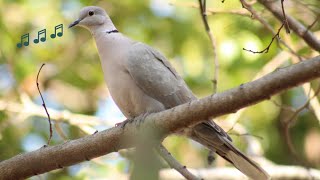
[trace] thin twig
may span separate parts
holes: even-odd
[[[240,119],[239,117],[232,125],[233,126],[226,131],[229,135],[230,133],[235,127],[238,123],[239,123]]]
[[[68,140],[68,138],[65,133],[64,134],[62,127],[61,129],[60,123],[54,123],[54,126],[58,135],[64,140]]]
[[[259,15],[257,11],[252,8],[251,4],[250,4],[244,0],[240,0],[241,3],[243,8],[247,9],[252,15],[253,18],[257,20],[268,30],[269,30],[275,37],[276,33],[270,24],[263,18]],[[301,62],[302,60],[302,59],[287,43],[282,40],[283,39],[278,38],[278,41],[282,44],[289,50],[291,54],[295,55]]]
[[[319,98],[314,98],[310,100],[310,107],[311,107],[310,109],[314,114],[318,121],[320,122],[320,103],[318,99]],[[309,88],[310,91],[310,95],[312,95],[312,97],[315,93],[313,89],[312,88],[311,83],[307,83],[303,85],[302,86],[303,89],[305,93],[306,95]],[[320,86],[320,81],[319,84]]]
[[[219,14],[226,14],[237,15],[245,17],[251,17],[249,13],[247,11],[239,10],[218,10],[210,8],[207,7],[206,10],[207,16]],[[199,4],[195,3],[181,2],[170,2],[169,4],[174,6],[178,6],[185,7],[194,8],[198,9],[200,7]]]
[[[306,34],[318,21],[319,23],[320,15],[320,14],[318,14],[318,15],[314,21],[308,26],[305,32]]]
[[[291,106],[289,106],[281,104],[274,100],[270,99],[270,103],[271,102],[276,106],[282,109],[292,112],[296,111],[296,109]]]
[[[281,39],[280,38],[279,34],[282,28],[284,27],[285,23],[284,21],[282,24],[275,35],[272,37],[271,41],[268,46],[264,49],[260,51],[254,51],[249,49],[243,48],[243,50],[256,54],[254,53],[268,53],[269,49],[270,49],[270,47],[272,44],[275,38]]]
[[[252,79],[253,80],[260,78],[268,73],[272,72],[273,71],[277,68],[279,67],[287,61],[288,61],[290,55],[289,52],[285,51],[282,51],[274,57],[266,64],[263,67]],[[228,135],[231,130],[235,131],[239,134],[242,134],[247,133],[247,132],[243,126],[239,123],[241,115],[244,113],[247,108],[243,108],[245,109],[240,110],[235,113],[228,115],[224,122],[228,123],[230,128],[228,129],[230,130],[227,131]],[[252,138],[245,138],[247,137],[243,138],[247,141],[247,144],[252,144]],[[254,152],[254,154],[262,154],[256,152],[256,149],[252,149],[252,152]],[[261,145],[258,141],[260,148],[261,146]],[[241,128],[239,130],[239,127],[243,127]],[[240,130],[243,129],[244,129],[244,131]]]
[[[41,97],[42,103],[42,105],[44,108],[48,118],[49,126],[50,133],[47,143],[48,147],[49,146],[52,136],[52,128],[51,119],[47,109],[46,106],[44,99],[40,90],[38,81],[39,75],[41,71],[41,70],[45,64],[46,63],[43,63],[40,68],[37,75],[36,82],[37,88],[39,93]]]
[[[295,2],[296,3],[304,8],[305,8],[309,11],[310,11],[315,14],[316,14],[320,13],[320,9],[318,4],[317,3],[313,4],[312,4],[309,2],[305,3],[304,1],[298,0],[294,0]]]
[[[310,31],[305,32],[307,28],[304,25],[294,18],[288,15],[286,17],[290,26],[291,30],[293,31],[302,39],[307,43],[309,47],[319,52],[320,52],[320,42],[314,33]],[[282,11],[277,4],[276,5],[273,1],[265,0],[258,0],[259,4],[260,3],[270,11],[279,21],[283,22],[283,15]]]
[[[265,139],[261,136],[255,135],[248,133],[238,134],[240,133],[227,133],[230,135],[239,136],[237,137],[244,136],[249,136],[257,138],[261,140]]]
[[[290,34],[290,29],[288,21],[286,17],[286,13],[285,12],[283,2],[284,4],[284,0],[281,0],[281,7],[284,19],[283,21],[285,25],[285,27],[287,34]]]
[[[310,101],[318,95],[320,91],[320,84],[319,86],[317,89],[317,90],[313,96],[313,97],[308,98],[308,100],[301,106],[287,119],[283,121],[284,135],[284,137],[290,153],[294,156],[295,159],[303,165],[307,167],[309,167],[311,166],[309,162],[301,157],[296,151],[291,138],[290,133],[290,129],[295,121],[294,121],[297,117],[300,112],[309,106]]]
[[[287,124],[289,125],[287,126],[291,126],[293,123],[294,118],[303,110],[309,106],[310,101],[318,95],[320,91],[320,84],[316,91],[314,95],[312,97],[308,98],[308,100],[303,104],[305,105],[303,105],[297,109],[291,117],[286,121],[284,122]]]
[[[219,62],[216,50],[216,43],[213,34],[210,29],[210,27],[207,20],[206,7],[206,0],[199,0],[199,7],[200,12],[205,28],[206,31],[209,37],[213,51],[214,61],[214,70],[215,68],[214,75],[212,80],[213,86],[213,92],[215,93],[217,92],[217,88],[218,80]]]
[[[183,176],[187,179],[190,180],[196,180],[200,179],[191,173],[186,167],[187,166],[182,166],[171,154],[161,143],[158,148],[156,148],[157,151],[169,165],[169,166],[177,171]]]
[[[105,121],[94,116],[73,113],[67,110],[56,110],[51,108],[47,108],[48,111],[50,111],[50,117],[53,122],[60,123],[64,123],[75,126],[81,128],[79,129],[87,134],[91,134],[95,131],[91,126],[102,125],[111,126],[115,125],[111,122],[118,121],[120,119],[113,119]],[[43,113],[43,107],[32,102],[28,96],[23,93],[21,95],[21,102],[10,101],[2,99],[0,99],[0,111],[6,111],[12,113],[21,114],[25,118],[36,116],[37,117],[47,117],[47,115]],[[0,129],[0,133],[2,129],[6,127],[1,125]],[[17,124],[19,122],[15,121],[11,123]]]
[[[226,132],[230,135],[234,135],[239,137],[242,136],[250,136],[255,137],[261,140],[263,140],[263,137],[256,135],[255,135],[248,133],[234,133],[230,132],[233,131],[235,127],[238,123],[240,119],[238,118],[236,122],[234,122],[231,128],[228,128],[230,129]]]

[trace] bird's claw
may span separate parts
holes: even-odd
[[[117,127],[119,126],[123,129],[126,125],[128,123],[130,123],[134,120],[132,119],[127,119],[119,123],[116,123],[115,126]]]
[[[116,122],[115,127],[121,126],[119,127],[123,128],[127,125],[126,124],[130,123],[135,122],[136,126],[139,127],[140,127],[140,125],[144,122],[145,118],[149,115],[149,113],[146,113],[142,114],[132,119],[126,119],[126,120],[119,123],[117,123]]]
[[[139,127],[140,127],[140,125],[144,122],[145,118],[151,113],[145,113],[143,114],[142,114],[137,117],[136,118],[136,126]]]

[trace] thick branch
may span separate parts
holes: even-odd
[[[312,48],[319,52],[320,52],[320,40],[316,39],[318,38],[302,24],[298,21],[292,17],[288,15],[286,15],[290,28],[299,36]],[[283,15],[282,10],[278,7],[280,7],[280,4],[278,5],[269,0],[257,0],[270,11],[274,15],[275,15],[282,23],[284,18]]]
[[[267,99],[271,96],[284,90],[293,87],[320,77],[320,56],[316,57],[285,68],[279,69],[259,79],[239,86],[239,87],[220,93],[215,94],[202,99],[190,102],[162,112],[151,114],[142,122],[139,127],[136,126],[137,120],[127,124],[123,130],[121,127],[116,127],[91,135],[75,140],[69,141],[59,145],[47,147],[28,153],[18,155],[8,160],[0,162],[0,179],[20,179],[43,173],[68,166],[126,148],[132,147],[136,144],[130,137],[138,137],[141,132],[145,130],[151,132],[155,131],[162,132],[163,137],[188,126],[193,125],[211,117],[215,117],[235,112],[240,109]]]

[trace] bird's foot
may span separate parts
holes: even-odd
[[[150,113],[147,112],[147,113],[142,114],[138,116],[135,118],[136,126],[139,128],[142,123],[143,123],[145,119]]]
[[[140,127],[140,125],[144,122],[145,118],[151,113],[145,113],[143,114],[142,114],[134,118],[130,119],[126,119],[125,121],[118,123],[115,124],[116,127],[121,126],[119,127],[123,128],[127,125],[126,124],[130,123],[135,122],[136,126],[139,127]]]
[[[117,127],[119,126],[123,129],[126,125],[128,123],[134,122],[133,121],[133,119],[127,119],[119,123],[116,123],[115,126]]]

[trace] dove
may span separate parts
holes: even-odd
[[[159,112],[197,99],[196,97],[163,54],[151,47],[141,42],[135,41],[119,32],[104,9],[96,6],[89,6],[81,9],[78,19],[69,25],[69,28],[76,26],[83,27],[90,31],[95,41],[101,63],[105,81],[109,91],[113,99],[126,118],[131,119],[150,113]],[[196,125],[181,132],[186,136],[200,143],[209,149],[215,152],[235,166],[239,170],[250,178],[260,180],[269,179],[269,174],[256,163],[241,152],[232,144],[232,140],[226,132],[213,121],[210,120]]]

